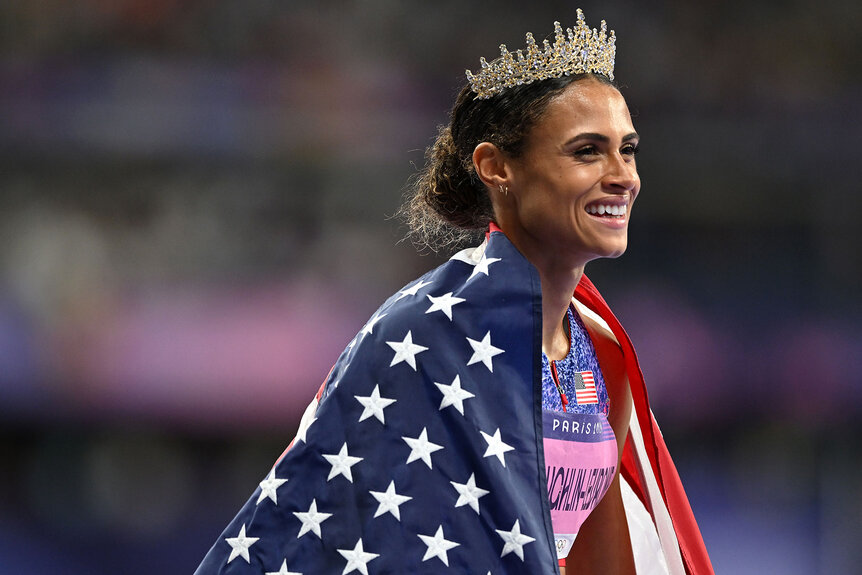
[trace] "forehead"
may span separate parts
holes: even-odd
[[[532,135],[555,138],[568,138],[582,132],[589,132],[602,134],[612,138],[616,135],[620,137],[635,132],[625,99],[615,87],[591,79],[573,82],[564,91],[549,102],[544,114],[534,128]]]

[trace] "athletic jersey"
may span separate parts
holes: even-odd
[[[566,357],[558,361],[550,361],[542,353],[543,436],[551,516],[558,558],[566,558],[580,527],[605,494],[615,474],[618,455],[618,449],[614,433],[608,421],[609,401],[607,391],[592,342],[580,318],[571,307],[567,311],[570,336],[570,348]]]

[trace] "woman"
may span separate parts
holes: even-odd
[[[614,36],[587,28],[579,9],[577,26],[565,35],[557,23],[555,41],[540,50],[528,34],[526,53],[502,51],[502,56],[473,75],[455,103],[449,127],[442,129],[406,211],[416,236],[428,244],[472,230],[488,230],[482,246],[461,252],[387,300],[348,346],[303,418],[298,436],[209,553],[197,573],[434,573],[446,568],[461,573],[555,573],[558,569],[578,573],[712,573],[711,567],[679,481],[650,413],[631,342],[583,272],[587,261],[624,253],[628,218],[641,186],[634,161],[639,141],[623,97],[613,85]]]

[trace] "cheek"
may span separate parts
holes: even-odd
[[[521,221],[535,233],[541,235],[548,232],[557,233],[562,229],[566,228],[569,223],[571,209],[555,194],[542,193],[535,189],[535,193],[531,194],[529,198],[522,202],[519,207]]]
[[[633,191],[632,192],[632,204],[639,196],[641,188],[641,184],[640,177],[636,175],[636,184]]]

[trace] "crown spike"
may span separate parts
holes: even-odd
[[[565,38],[561,24],[557,21],[554,22],[554,27],[555,45],[561,45],[565,42]]]

